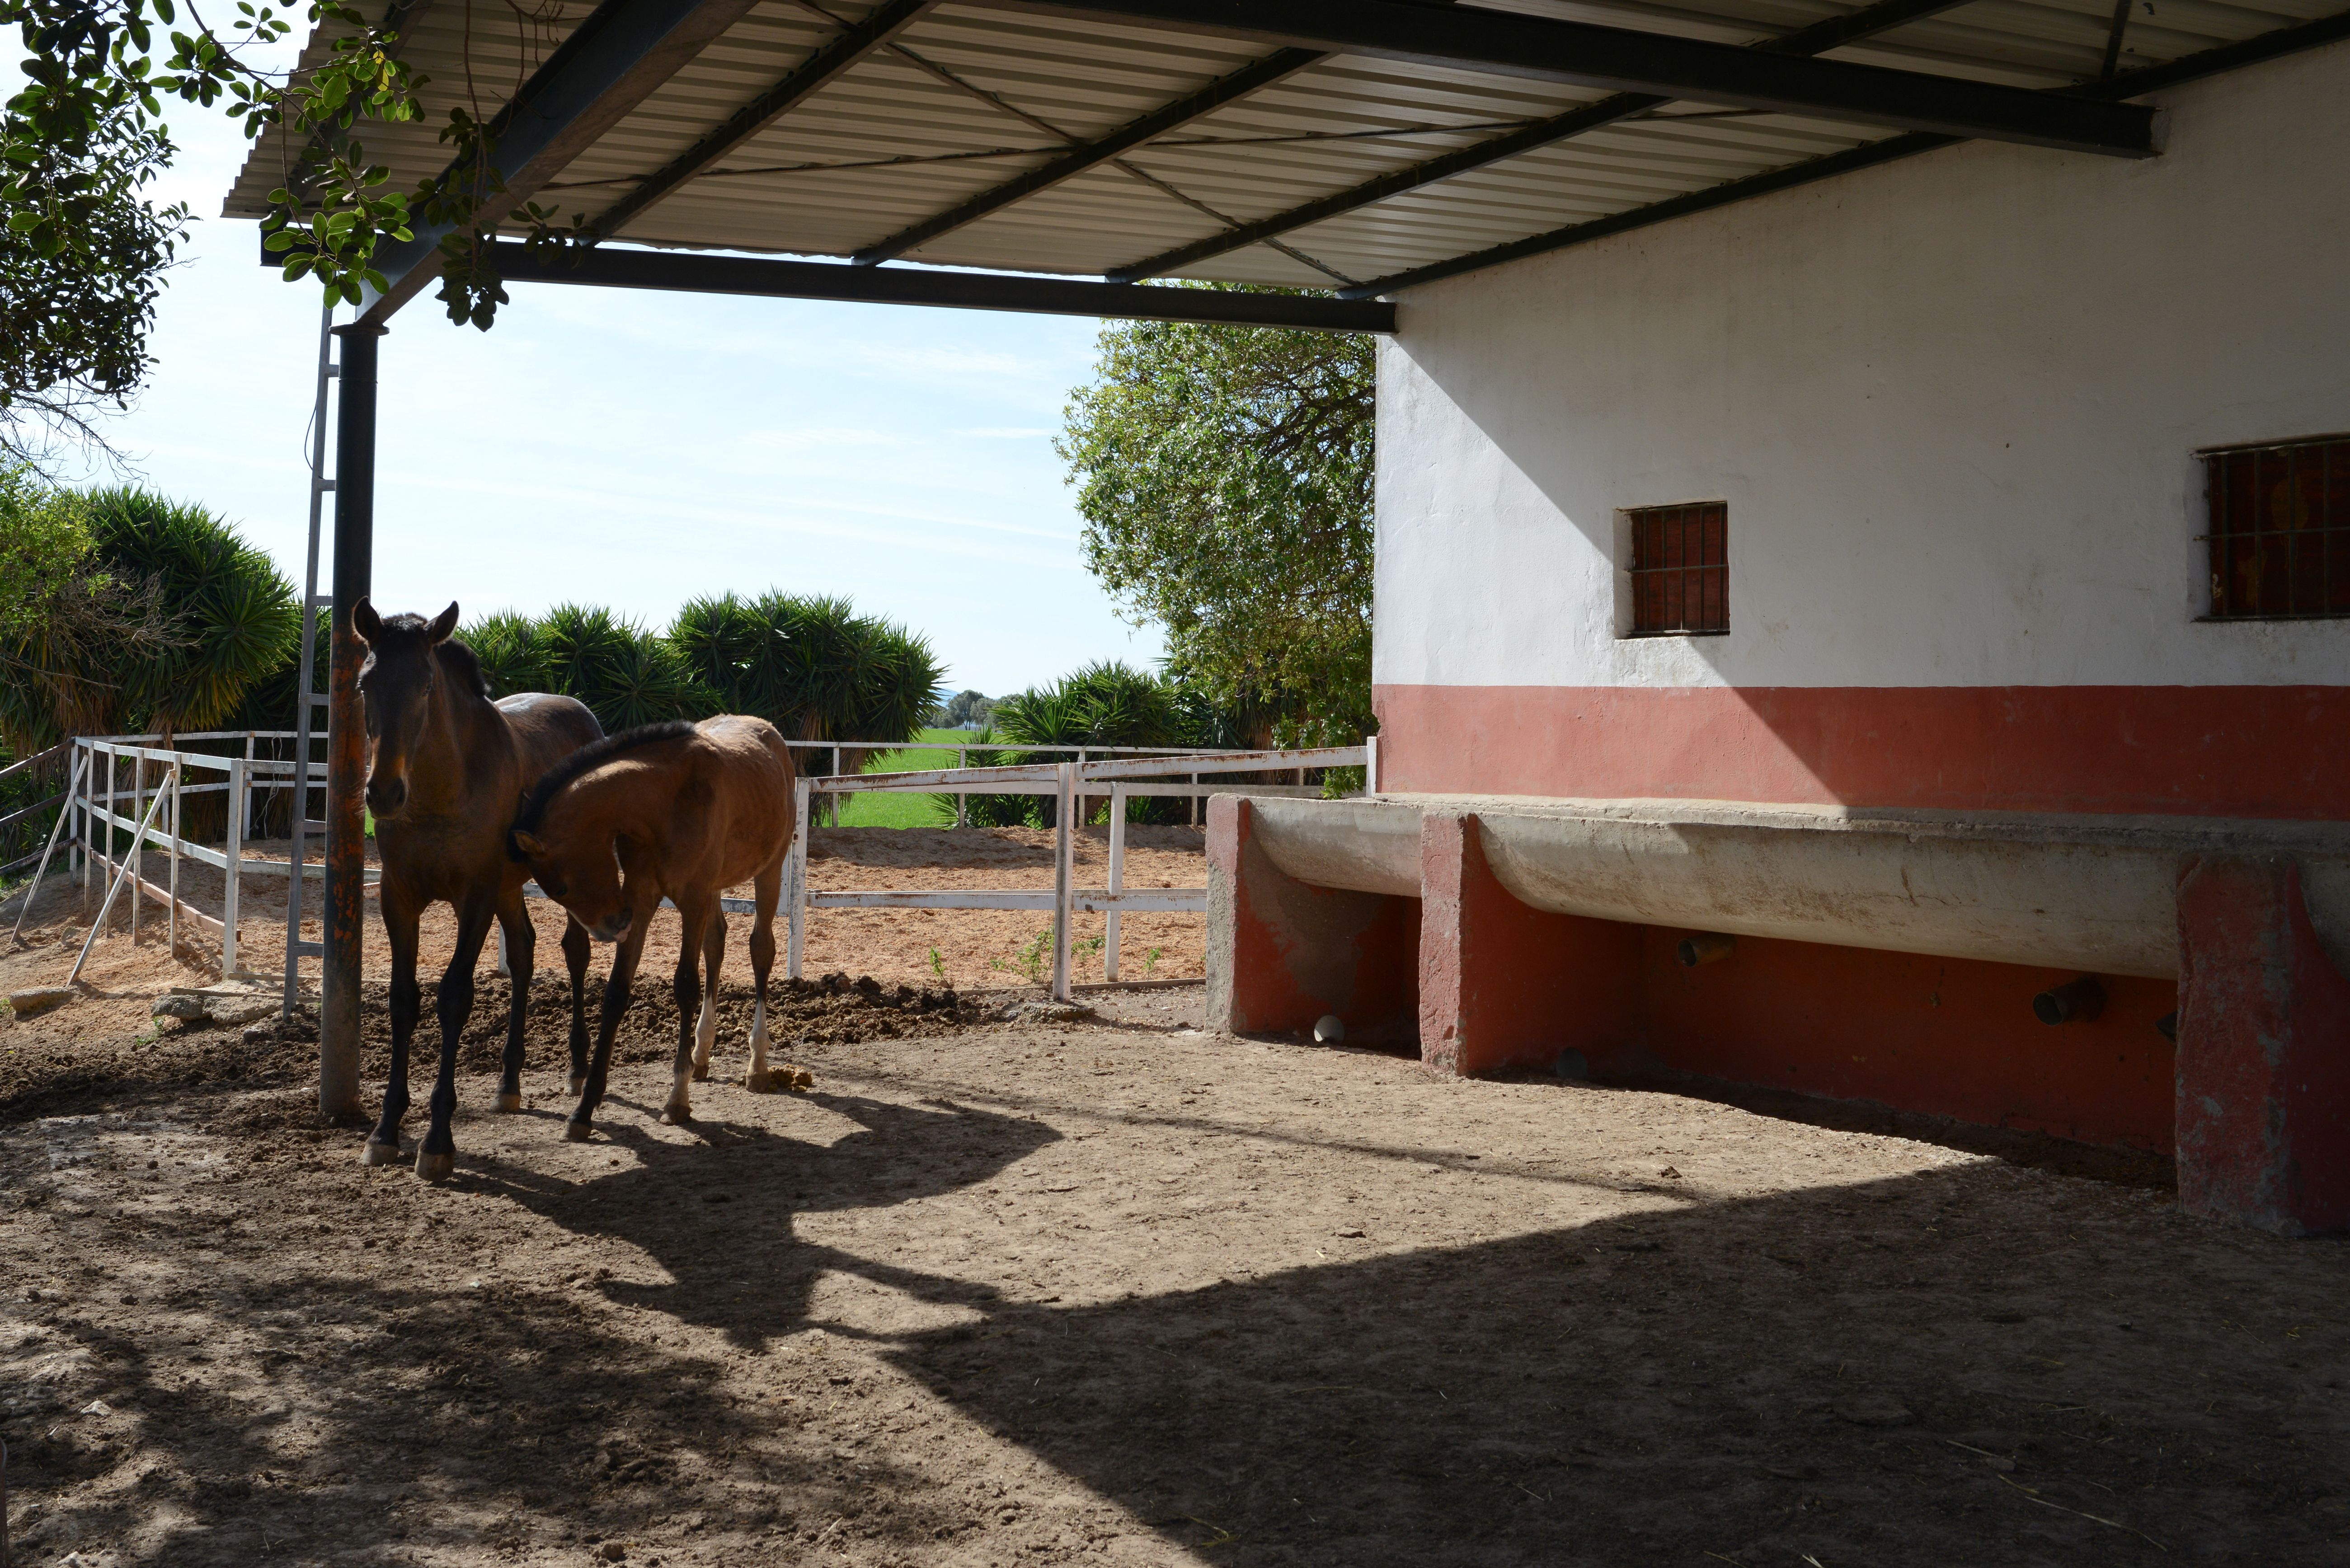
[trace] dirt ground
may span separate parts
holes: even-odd
[[[812,1096],[745,1094],[740,992],[690,1128],[657,1123],[674,1018],[645,995],[595,1142],[562,1142],[562,1008],[536,1011],[523,1114],[491,1114],[494,995],[467,1035],[452,1181],[358,1165],[359,1131],[317,1126],[309,1040],[149,1025],[141,998],[85,998],[0,1032],[0,1413],[18,1560],[30,1564],[1886,1564],[2325,1563],[2350,1561],[2350,1253],[2187,1220],[2159,1186],[2074,1179],[1927,1138],[1765,1116],[1705,1099],[1551,1081],[1445,1081],[1398,1055],[1200,1033],[1198,987],[1098,994],[1099,1016],[1055,1025],[989,1021],[996,997],[923,995],[909,981],[789,997],[778,1040],[817,1075]],[[0,958],[11,988],[53,954]],[[380,1077],[380,1007],[371,1009],[370,1094]]]

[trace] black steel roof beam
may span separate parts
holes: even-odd
[[[1324,296],[1108,284],[1098,281],[902,266],[859,267],[840,264],[603,246],[556,255],[535,255],[519,242],[498,242],[494,260],[508,283],[550,283],[754,296],[905,305],[1113,318],[1161,320],[1349,332],[1393,333],[1396,306],[1384,301],[1343,299]],[[264,256],[267,265],[282,265],[283,256]]]
[[[952,231],[1104,163],[1234,100],[1279,81],[1326,57],[1317,51],[1292,48],[1253,62],[1096,140],[1083,144],[1035,170],[1016,176],[852,254],[854,265],[869,265],[894,258]]]
[[[1537,254],[1544,254],[1956,144],[1961,138],[1909,133],[1596,219],[1567,226],[1340,290],[1341,298],[1369,298]],[[2133,71],[2073,89],[2085,97],[2123,99],[2350,38],[2350,11]]]
[[[474,222],[485,225],[496,222],[526,200],[750,11],[755,0],[605,0],[555,49],[491,122],[492,162],[504,187],[477,210]],[[411,240],[384,246],[375,263],[390,286],[370,297],[361,312],[360,322],[379,327],[437,275],[432,258],[454,225],[417,223]],[[443,175],[453,182],[470,174],[452,163]]]
[[[1134,282],[1159,275],[1341,215],[1362,207],[1631,118],[1674,100],[1656,95],[1625,93],[1572,109],[1466,148],[1378,177],[1333,194],[1107,272],[1112,282]],[[1815,55],[1967,4],[1970,0],[1880,0],[1856,11],[1811,25],[1794,33],[1749,44],[1748,48],[1794,55]]]
[[[2127,157],[2153,155],[2153,111],[2141,107],[1907,70],[1759,51],[1736,46],[1464,6],[1438,7],[1399,0],[981,0],[996,6],[1125,21],[1427,66],[1800,114],[1809,117]]]
[[[936,6],[941,0],[889,0],[819,47],[809,58],[766,90],[746,102],[723,122],[600,214],[591,225],[598,236],[608,236],[780,119],[788,110],[888,44]]]

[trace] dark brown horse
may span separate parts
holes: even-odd
[[[353,626],[369,648],[359,679],[365,703],[368,756],[366,792],[381,860],[380,909],[393,951],[390,998],[393,1058],[380,1121],[366,1143],[365,1163],[390,1164],[400,1157],[400,1126],[409,1105],[408,1052],[421,1005],[416,971],[421,915],[432,902],[446,900],[457,912],[457,946],[436,993],[442,1047],[428,1129],[416,1157],[417,1175],[439,1180],[454,1170],[455,1047],[474,998],[474,969],[493,919],[505,934],[512,997],[497,1109],[519,1111],[525,1024],[536,938],[521,891],[527,876],[506,857],[505,835],[528,789],[567,755],[602,737],[592,711],[569,697],[527,692],[493,702],[474,654],[452,637],[460,611],[455,603],[429,623],[415,614],[380,618],[364,597],[353,607]],[[575,1090],[585,1075],[584,978],[590,948],[586,931],[573,919],[561,940],[572,987],[571,1065]]]
[[[512,847],[543,888],[598,940],[620,944],[604,997],[592,1064],[566,1137],[584,1141],[605,1089],[610,1048],[650,925],[664,897],[676,903],[682,923],[674,992],[681,1022],[674,1082],[662,1118],[676,1125],[691,1121],[690,1080],[708,1077],[726,923],[719,898],[725,888],[749,879],[754,887],[754,925],[749,943],[756,989],[745,1086],[755,1092],[806,1085],[807,1075],[795,1068],[772,1078],[767,1066],[766,1002],[775,948],[773,922],[794,829],[795,771],[789,750],[775,726],[757,717],[725,715],[695,723],[676,722],[624,732],[572,754],[541,779],[515,819]],[[706,959],[706,978],[697,984],[697,961]]]

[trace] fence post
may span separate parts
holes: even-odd
[[[786,980],[795,981],[801,979],[806,909],[806,836],[810,813],[811,784],[801,777],[795,782],[795,827],[786,876],[787,921],[786,946]]]
[[[125,860],[130,869],[130,938],[133,945],[137,945],[143,880],[144,830],[135,829]],[[143,821],[141,804],[144,793],[144,770],[147,761],[142,750],[134,755],[130,817],[135,821]]]
[[[241,884],[241,862],[245,819],[247,765],[243,759],[231,760],[228,770],[227,822],[224,847],[222,971],[224,980],[242,971],[238,945],[238,927]],[[286,961],[289,972],[296,959],[289,943]]]
[[[170,954],[175,958],[178,950],[177,937],[178,890],[180,873],[180,847],[182,833],[182,767],[176,761],[171,768],[172,819],[169,857],[169,904],[167,917],[167,944]]]
[[[1109,832],[1107,889],[1114,894],[1122,889],[1122,873],[1126,830],[1127,799],[1122,784],[1112,783]],[[1106,915],[1105,952],[1105,982],[1119,979],[1120,915],[1114,902]]]
[[[956,808],[955,827],[962,828],[968,826],[967,814],[968,794],[958,790],[955,795]],[[956,750],[958,771],[968,767],[968,747],[958,746]]]
[[[69,988],[75,982],[108,919],[114,899],[121,891],[125,879],[130,876],[130,860],[127,854],[120,867],[113,871],[109,882],[107,894],[97,919],[93,921],[79,954],[65,982]],[[146,820],[133,818],[141,826],[133,832],[140,831],[151,822],[153,812],[162,805],[160,791]]]
[[[25,892],[18,918],[12,930],[10,943],[16,942],[36,898],[47,866],[62,837],[67,841],[68,860],[72,854],[69,825],[73,822],[78,782],[83,777],[82,766],[83,759],[78,750],[68,752],[67,799],[55,823],[34,876]],[[6,1568],[5,1563],[0,1563],[0,1568]]]
[[[1055,890],[1054,918],[1054,954],[1052,999],[1062,1002],[1070,1000],[1071,889],[1074,836],[1072,824],[1076,765],[1065,761],[1057,765],[1055,870]]]

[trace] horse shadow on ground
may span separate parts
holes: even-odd
[[[628,1242],[666,1271],[671,1282],[655,1285],[608,1280],[598,1286],[612,1300],[725,1333],[733,1344],[752,1349],[810,1325],[810,1293],[826,1272],[852,1273],[936,1304],[987,1310],[996,1303],[993,1291],[803,1241],[794,1233],[794,1216],[897,1206],[983,1184],[1062,1135],[1040,1120],[938,1101],[907,1105],[851,1095],[816,1093],[804,1099],[849,1120],[857,1129],[824,1145],[776,1134],[757,1124],[697,1116],[691,1144],[658,1137],[647,1129],[658,1107],[599,1122],[600,1135],[634,1156],[633,1167],[573,1186],[495,1158],[468,1159],[465,1181],[504,1196],[569,1231]],[[612,1106],[628,1112],[630,1103],[615,1096]]]

